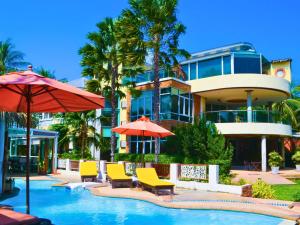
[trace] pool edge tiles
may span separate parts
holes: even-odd
[[[281,207],[269,204],[255,203],[250,204],[242,202],[220,201],[167,201],[159,200],[157,196],[153,195],[148,192],[144,192],[130,191],[130,189],[124,189],[120,190],[102,187],[100,188],[93,188],[89,189],[93,195],[105,197],[124,198],[146,201],[160,206],[168,208],[183,209],[192,209],[199,210],[203,209],[212,210],[220,210],[240,212],[253,213],[263,215],[272,216],[284,219],[295,221],[300,218],[300,213],[298,213],[289,209],[285,209]],[[138,193],[143,193],[142,195]]]

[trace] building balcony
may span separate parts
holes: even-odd
[[[205,117],[207,120],[215,123],[217,128],[222,134],[227,135],[267,135],[292,136],[292,128],[289,121],[283,120],[278,112],[265,110],[224,110],[222,111],[213,111],[204,113]]]
[[[207,102],[214,104],[222,104],[241,103],[246,102],[247,96],[246,91],[252,90],[252,95],[253,103],[258,104],[265,104],[271,102],[278,102],[284,100],[290,96],[290,82],[284,79],[269,75],[259,74],[231,74],[227,75],[222,75],[192,80],[186,82],[191,85],[191,92],[202,96],[207,99]]]

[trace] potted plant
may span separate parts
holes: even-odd
[[[300,149],[298,149],[292,157],[292,159],[296,166],[296,170],[299,171],[300,171]]]
[[[271,167],[273,175],[274,174],[278,174],[279,170],[279,168],[281,164],[283,161],[283,159],[277,152],[273,151],[271,152],[270,152],[268,156],[269,156],[268,162]]]
[[[45,165],[44,161],[40,161],[38,165],[38,174],[41,175],[46,175],[47,173],[46,168],[45,170]]]
[[[8,177],[10,178],[6,178],[5,181],[3,189],[5,191],[3,192],[10,193],[13,191],[15,185],[15,181],[14,178]]]

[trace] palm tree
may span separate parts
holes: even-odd
[[[143,45],[139,45],[138,39],[134,39],[135,35],[129,36],[132,32],[136,32],[136,28],[131,30],[127,29],[127,21],[122,19],[114,20],[111,18],[107,18],[97,24],[98,32],[93,32],[88,34],[89,43],[88,43],[78,51],[82,56],[83,76],[87,76],[91,78],[87,83],[88,90],[104,96],[110,101],[112,114],[111,123],[113,129],[117,124],[117,100],[125,96],[121,89],[124,86],[128,86],[130,82],[123,82],[122,79],[126,76],[132,76],[141,70],[142,67],[140,66],[144,64],[144,57]],[[116,137],[114,133],[112,133],[110,142],[111,148],[111,161],[114,161],[114,154],[116,147]]]
[[[39,67],[36,71],[37,73],[45,77],[53,79],[57,79],[55,77],[55,72],[53,71],[48,70],[43,67]]]
[[[291,97],[280,102],[272,104],[272,108],[273,110],[278,111],[282,119],[282,120],[286,120],[290,121],[293,129],[299,131],[300,127],[300,85],[293,87],[291,91]]]
[[[15,50],[15,46],[12,44],[10,39],[8,39],[4,41],[0,41],[0,74],[2,74],[15,70],[17,70],[24,67],[24,66],[28,65],[28,63],[24,61],[24,53],[23,53],[19,51]]]
[[[126,17],[128,21],[133,21],[129,26],[131,30],[133,26],[137,26],[143,35],[142,38],[147,49],[149,55],[153,56],[154,89],[154,120],[158,123],[160,119],[159,117],[160,105],[160,90],[159,71],[162,67],[171,74],[172,72],[172,68],[177,66],[179,64],[177,57],[189,57],[189,53],[187,51],[178,48],[180,36],[185,33],[186,28],[182,23],[178,22],[176,14],[177,0],[129,0],[130,8],[123,11],[123,17]],[[155,147],[156,161],[158,160],[159,148],[159,140],[155,139]]]
[[[68,145],[70,141],[74,141],[75,149],[80,149],[81,153],[81,158],[84,158],[89,155],[88,149],[91,144],[97,145],[97,137],[95,133],[95,128],[93,125],[94,120],[96,117],[94,109],[93,111],[77,112],[68,113],[62,114],[57,114],[56,117],[62,119],[62,124],[55,124],[50,127],[50,130],[59,131],[59,145],[64,149]]]

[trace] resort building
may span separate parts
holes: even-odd
[[[163,70],[160,71],[160,115],[161,125],[168,129],[180,123],[192,123],[195,116],[204,117],[209,121],[214,122],[218,130],[230,141],[234,148],[233,166],[242,168],[250,162],[252,166],[259,167],[263,171],[267,171],[267,158],[268,152],[275,150],[285,155],[283,139],[292,136],[292,128],[289,121],[284,121],[277,112],[272,111],[271,104],[287,99],[290,95],[291,69],[291,59],[275,60],[269,60],[256,50],[252,44],[243,42],[192,54],[189,59],[181,62],[181,66],[184,74],[177,77],[170,77],[168,73]],[[153,74],[151,70],[136,76],[136,89],[141,90],[141,95],[136,98],[127,93],[126,98],[119,101],[118,122],[120,124],[135,120],[143,115],[153,118]],[[118,152],[123,153],[127,152],[136,153],[142,153],[142,143],[140,138],[121,135],[118,138]],[[103,135],[110,138],[110,109],[108,103],[102,113],[103,120],[102,125]],[[154,139],[148,138],[146,142],[145,153],[154,153]],[[161,140],[161,151],[163,151],[163,140]]]

